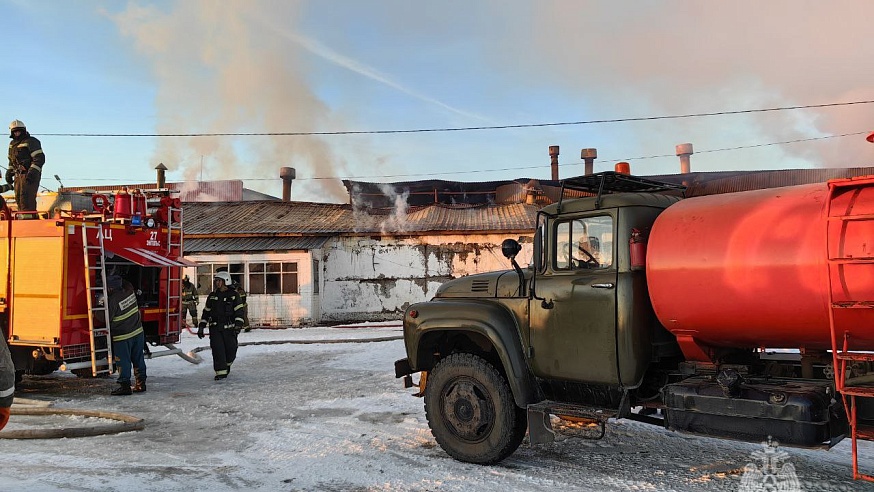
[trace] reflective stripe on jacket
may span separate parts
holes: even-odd
[[[19,174],[24,174],[32,167],[40,172],[45,162],[45,155],[41,147],[40,141],[27,132],[23,138],[15,139],[10,142],[8,156],[9,167]]]
[[[226,327],[233,326],[242,326],[244,322],[241,311],[245,307],[239,295],[234,289],[229,288],[223,291],[217,289],[208,295],[201,317],[202,321],[208,321],[210,326]]]
[[[143,328],[141,322],[139,308],[137,302],[135,293],[131,292],[129,293],[120,289],[112,292],[109,297],[109,303],[110,329],[113,342],[123,341],[143,333]]]

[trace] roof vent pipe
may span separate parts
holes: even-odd
[[[676,154],[680,159],[680,172],[683,174],[687,174],[691,172],[690,157],[693,153],[693,147],[691,143],[686,143],[684,144],[680,144],[676,146]]]
[[[286,202],[291,201],[291,190],[292,182],[296,177],[296,172],[294,168],[288,167],[280,167],[280,177],[283,181],[283,196],[282,200]]]
[[[552,175],[551,178],[554,182],[559,180],[559,172],[558,168],[559,164],[558,162],[559,150],[559,146],[555,145],[553,146],[549,146],[549,155],[551,159],[551,171]]]
[[[593,174],[594,161],[597,157],[597,150],[594,148],[585,148],[581,150],[581,159],[583,159],[585,163],[585,170],[584,174],[589,175]]]
[[[167,167],[162,163],[158,163],[160,164],[154,168],[157,170],[157,189],[164,189],[166,186],[166,179],[165,174]]]

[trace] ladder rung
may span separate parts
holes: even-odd
[[[840,392],[844,395],[851,396],[870,397],[874,397],[874,387],[863,387],[845,386]]]
[[[839,309],[874,309],[874,301],[841,301],[832,303],[832,308]]]
[[[857,438],[867,440],[874,440],[874,426],[864,425],[858,425],[857,423],[856,430]]]
[[[849,215],[831,216],[827,218],[830,220],[840,220],[844,221],[863,220],[874,220],[874,214],[861,214],[857,215]]]
[[[874,353],[852,352],[838,352],[834,354],[838,360],[859,361],[874,361]]]
[[[831,263],[840,264],[855,264],[853,263],[863,264],[874,263],[874,257],[860,257],[856,258],[850,257],[842,257],[840,258],[830,258],[827,260]]]
[[[830,220],[852,221],[857,220],[874,220],[874,214],[858,214],[856,215],[847,215],[831,216],[827,218]]]

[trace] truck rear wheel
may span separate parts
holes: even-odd
[[[433,435],[438,443],[450,456],[461,461],[480,464],[492,464],[500,461],[513,453],[519,446],[525,434],[527,426],[525,410],[516,406],[506,378],[490,363],[477,355],[457,352],[439,362],[429,374],[424,394],[426,415]]]

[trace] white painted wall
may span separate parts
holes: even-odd
[[[472,274],[512,268],[510,262],[501,254],[501,242],[510,237],[521,241],[523,248],[516,260],[524,267],[531,261],[532,250],[531,235],[525,236],[505,234],[475,234],[471,235],[429,235],[399,238],[384,236],[377,240],[370,237],[343,237],[328,242],[324,247],[323,284],[320,302],[323,321],[351,321],[399,318],[408,304],[430,299],[442,283],[450,279]]]
[[[386,236],[374,240],[371,236],[334,238],[321,249],[307,252],[236,254],[199,254],[186,257],[200,263],[297,262],[300,293],[291,295],[248,295],[250,321],[254,325],[297,325],[321,322],[349,322],[372,320],[399,319],[409,304],[431,299],[444,281],[466,275],[513,268],[501,252],[501,242],[509,237],[520,240],[523,248],[516,260],[524,267],[531,261],[532,249],[531,236],[504,234],[428,235],[398,238]],[[320,295],[313,294],[312,258],[320,260],[321,276]],[[196,278],[195,268],[185,269],[190,278]],[[200,312],[206,297],[201,296]],[[248,278],[245,288],[249,291]]]
[[[322,255],[319,249],[311,252],[263,253],[241,254],[202,254],[190,255],[185,258],[200,263],[237,263],[260,262],[296,262],[298,266],[299,294],[258,295],[250,293],[247,298],[249,319],[252,325],[282,326],[311,324],[317,321],[319,316],[318,297],[313,295],[312,257]],[[187,268],[185,272],[193,279],[196,278],[196,268]],[[205,301],[205,296],[201,295],[198,313],[202,311]],[[243,288],[249,293],[248,274]]]

